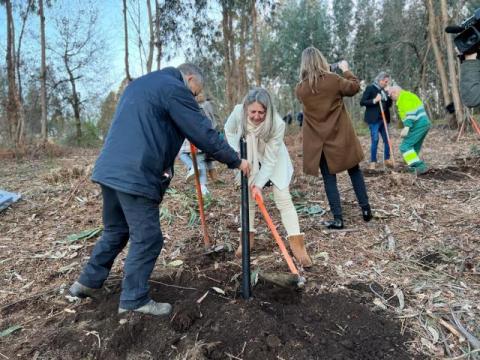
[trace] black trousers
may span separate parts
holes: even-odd
[[[322,154],[320,164],[320,168],[323,179],[324,185],[330,208],[334,218],[338,218],[343,219],[342,214],[342,210],[340,196],[338,189],[336,175],[330,173],[328,167],[326,159],[323,153]],[[348,171],[357,200],[361,208],[363,208],[369,205],[368,197],[362,171],[358,165],[348,170]]]

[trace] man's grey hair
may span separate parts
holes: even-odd
[[[184,63],[180,65],[177,68],[182,74],[184,78],[189,75],[191,75],[195,76],[199,83],[203,86],[205,81],[204,76],[202,71],[197,65],[190,63]]]
[[[399,93],[402,89],[401,87],[397,85],[392,85],[394,86],[389,86],[387,89],[388,94],[392,94]]]
[[[375,77],[374,82],[378,84],[379,82],[380,81],[385,79],[386,78],[390,78],[390,76],[387,72],[383,71],[382,71]]]

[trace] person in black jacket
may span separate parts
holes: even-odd
[[[384,144],[384,163],[386,166],[393,167],[393,162],[390,158],[390,150],[386,131],[382,117],[379,103],[381,100],[387,123],[390,123],[390,108],[392,104],[392,100],[388,96],[385,90],[389,83],[390,77],[386,72],[380,72],[375,79],[374,83],[366,87],[359,105],[366,107],[365,114],[365,122],[368,124],[371,136],[371,162],[369,168],[371,169],[375,169],[377,164],[377,148],[379,140],[379,135],[381,136]]]
[[[209,119],[204,116],[194,98],[202,90],[204,81],[201,70],[193,64],[183,64],[176,68],[171,67],[145,75],[135,80],[127,86],[119,102],[104,145],[95,165],[92,180],[101,186],[103,198],[103,232],[79,278],[69,289],[70,295],[78,297],[95,297],[107,277],[116,257],[130,240],[129,250],[125,261],[119,312],[135,311],[155,315],[165,315],[171,313],[171,304],[154,302],[150,297],[148,281],[164,242],[159,221],[159,206],[172,178],[174,162],[185,137],[202,150],[233,169],[238,168],[248,175],[249,167],[246,160],[241,160],[238,155],[214,130]]]

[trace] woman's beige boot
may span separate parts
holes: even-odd
[[[253,248],[255,240],[255,233],[253,232],[249,232],[249,237],[250,251]],[[240,235],[240,243],[235,253],[235,255],[237,258],[241,258],[242,256],[242,248],[241,241],[242,237]]]
[[[304,234],[299,234],[297,235],[292,235],[287,237],[290,245],[290,249],[291,249],[294,256],[297,260],[303,267],[307,268],[312,266],[312,262],[306,250],[304,242]]]

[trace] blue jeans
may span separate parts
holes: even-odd
[[[324,154],[321,155],[320,168],[329,205],[334,218],[343,219],[343,216],[340,197],[337,184],[336,174],[331,174],[329,171],[327,162]],[[369,201],[365,184],[362,171],[358,165],[357,165],[352,168],[347,170],[358,202],[362,209],[366,208],[369,204]]]
[[[102,185],[103,205],[103,220],[104,228],[102,236],[96,243],[90,258],[83,270],[78,281],[85,286],[96,289],[101,288],[109,273],[115,259],[130,239],[130,245],[124,266],[124,277],[122,283],[122,290],[120,298],[120,308],[134,310],[150,302],[148,281],[153,270],[155,263],[163,245],[163,238],[160,227],[159,218],[159,203],[153,200],[144,197],[127,194]]]
[[[199,173],[199,179],[201,185],[207,185],[207,170],[211,170],[213,167],[213,162],[207,161],[205,159],[205,155],[197,153],[197,162]],[[180,160],[186,165],[189,171],[193,168],[193,161],[190,153],[182,152],[179,156]]]
[[[387,135],[385,127],[383,121],[374,123],[370,124],[369,123],[369,127],[371,136],[371,162],[377,162],[377,150],[379,139],[379,135],[381,136],[384,144],[384,159],[386,160],[390,159],[390,152]]]

